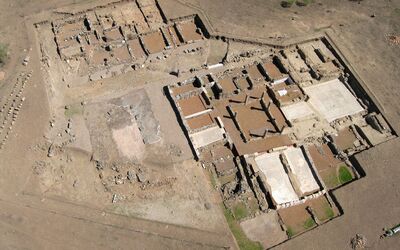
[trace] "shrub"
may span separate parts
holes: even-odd
[[[294,236],[295,234],[294,230],[292,228],[288,227],[286,232],[288,237],[290,238]]]
[[[307,219],[304,223],[303,227],[306,229],[312,228],[316,223],[315,222],[312,218],[308,218],[310,219]]]
[[[353,178],[350,172],[346,166],[341,166],[339,169],[339,179],[341,183],[342,184],[346,183],[352,180]]]
[[[290,7],[294,4],[295,0],[287,0],[285,1],[281,1],[281,6],[285,8],[289,8]]]

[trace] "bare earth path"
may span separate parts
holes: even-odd
[[[147,249],[163,248],[168,249],[221,249],[231,244],[214,233],[162,223],[132,218],[109,213],[87,207],[61,201],[44,199],[41,200],[37,197],[26,194],[16,197],[0,198],[0,245],[2,249],[18,249],[22,248],[39,249]]]

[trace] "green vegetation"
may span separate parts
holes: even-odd
[[[394,11],[395,16],[396,15],[400,15],[400,8],[395,8]]]
[[[306,230],[311,228],[316,224],[314,220],[311,218],[307,219],[304,223],[303,226]]]
[[[290,238],[294,236],[295,234],[294,230],[290,227],[287,227],[287,231],[286,232],[288,237]]]
[[[285,225],[287,226],[286,233],[289,238],[291,238],[296,235],[315,226],[316,224],[316,222],[312,219],[314,218],[309,217],[308,219],[303,222],[303,224],[301,224],[301,222],[296,223],[291,226]]]
[[[341,167],[340,165],[339,172],[339,179],[341,184],[347,183],[348,182],[352,180],[353,178],[350,172],[346,166],[342,165]]]
[[[323,177],[324,182],[328,188],[334,188],[340,185],[339,178],[338,180],[336,172],[337,171],[333,172],[328,175]]]
[[[319,221],[324,222],[328,220],[333,218],[335,216],[335,212],[333,207],[332,207],[327,199],[323,197],[320,197],[320,198],[313,200],[310,206],[311,206],[313,210],[315,215],[318,219]]]
[[[325,208],[325,213],[326,219],[330,219],[334,217],[334,212],[332,208],[328,206]]]
[[[341,185],[346,183],[352,180],[353,178],[352,174],[351,173],[346,165],[341,165],[339,168],[338,172],[337,174],[337,169],[334,171],[328,173],[324,173],[326,174],[322,176],[324,182],[328,188],[334,188]]]
[[[240,220],[247,217],[248,215],[248,210],[246,206],[243,202],[240,202],[234,206],[233,209],[233,213],[236,220]]]
[[[7,56],[8,46],[4,44],[1,44],[0,42],[0,66],[4,64],[7,58]]]
[[[333,218],[335,215],[334,211],[327,201],[321,206],[318,206],[314,207],[316,214],[316,215],[320,221],[324,222],[328,220]]]
[[[228,223],[229,226],[241,250],[259,250],[263,249],[260,243],[249,240],[243,231],[233,215],[230,210],[224,207],[224,214]]]

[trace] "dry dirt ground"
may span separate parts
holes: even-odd
[[[59,1],[55,4],[44,1],[34,1],[27,4],[23,1],[4,1],[0,4],[1,42],[9,45],[10,59],[2,70],[6,71],[6,78],[0,84],[3,102],[10,91],[20,72],[33,72],[23,93],[26,98],[5,148],[1,150],[0,155],[1,239],[0,248],[5,249],[93,249],[153,249],[157,248],[174,249],[202,248],[217,249],[229,246],[236,247],[222,212],[218,195],[209,184],[208,173],[194,161],[188,144],[178,124],[168,101],[163,95],[162,89],[169,74],[162,68],[153,65],[151,74],[129,74],[104,81],[93,87],[78,87],[69,91],[58,85],[59,75],[47,75],[41,66],[34,42],[36,38],[30,18],[35,15],[46,15],[46,11],[75,3],[79,1]],[[108,113],[102,107],[116,106],[112,102],[132,91],[152,93],[148,106],[157,121],[161,123],[162,140],[146,147],[144,153],[142,147],[138,148],[142,155],[139,168],[141,178],[150,180],[128,184],[121,190],[107,187],[98,176],[107,174],[96,169],[94,157],[107,160],[118,158],[118,148],[111,141],[119,141],[122,148],[132,141],[125,141],[118,133],[119,123],[113,133],[109,130],[101,112]],[[121,126],[127,122],[118,107],[113,110],[122,121]],[[66,128],[77,134],[77,140],[70,144],[71,134],[64,132]],[[21,61],[29,55],[29,66],[23,66]],[[67,142],[71,147],[60,148],[54,145],[62,144]],[[69,118],[74,127],[65,127]],[[50,145],[52,157],[46,157]],[[81,107],[81,101],[87,101],[85,108]],[[90,137],[100,138],[98,143]],[[138,136],[136,128],[132,133]],[[81,1],[90,4],[94,1]],[[93,150],[96,154],[89,154]],[[71,243],[72,238],[77,239]]]
[[[204,14],[210,22],[215,31],[231,36],[236,36],[267,39],[271,44],[275,40],[300,37],[314,32],[329,31],[334,34],[336,43],[382,106],[384,113],[398,134],[400,121],[399,101],[400,89],[398,85],[400,59],[400,48],[389,44],[386,39],[386,34],[398,34],[400,30],[400,1],[367,1],[353,2],[345,0],[335,1],[316,1],[308,7],[299,7],[295,6],[289,9],[283,9],[278,7],[280,1],[266,1],[256,0],[242,1],[238,0],[228,1],[194,0],[177,0],[181,5],[182,11],[189,11],[186,7],[190,7]],[[400,241],[399,236],[389,239],[379,239],[383,227],[390,227],[399,223],[400,205],[399,196],[400,190],[397,184],[399,176],[397,153],[400,149],[400,140],[397,139],[355,156],[368,177],[338,190],[333,193],[343,208],[344,215],[327,224],[279,246],[278,249],[349,249],[351,238],[358,234],[364,235],[367,240],[367,247],[373,249],[397,249]],[[166,2],[165,7],[167,15],[174,15],[179,8]]]
[[[94,166],[90,165],[89,158],[83,152],[74,153],[73,166],[58,174],[61,168],[57,168],[52,176],[67,176],[62,181],[52,180],[56,183],[68,183],[68,189],[62,185],[49,185],[52,189],[41,189],[42,183],[32,173],[33,164],[41,160],[40,156],[53,112],[50,108],[37,54],[31,51],[32,36],[23,22],[25,17],[51,9],[67,6],[81,1],[64,0],[56,1],[22,1],[0,0],[0,42],[9,44],[11,57],[5,66],[6,78],[0,82],[0,93],[9,93],[10,83],[15,81],[19,72],[32,70],[33,74],[24,93],[27,97],[6,147],[0,153],[0,249],[74,249],[78,248],[115,249],[152,249],[156,248],[181,249],[212,249],[234,244],[218,207],[218,200],[209,188],[204,172],[191,161],[186,161],[191,152],[181,134],[177,143],[183,151],[183,157],[170,170],[184,175],[178,168],[188,165],[193,171],[185,182],[190,182],[195,177],[198,181],[187,195],[182,189],[176,196],[179,200],[166,200],[142,205],[139,209],[132,211],[129,206],[106,207],[104,200],[111,201],[104,193],[97,178],[76,183],[81,192],[75,193],[75,179],[96,175]],[[391,33],[400,34],[400,1],[379,1],[365,0],[360,3],[345,0],[329,1],[316,0],[311,6],[282,9],[277,1],[249,0],[245,1],[237,0],[161,0],[160,3],[167,17],[171,18],[197,12],[206,16],[215,31],[228,35],[266,39],[271,42],[308,35],[315,32],[328,31],[334,33],[337,44],[383,107],[383,111],[396,132],[400,131],[400,90],[398,86],[400,58],[400,47],[388,45],[385,35]],[[344,215],[325,225],[300,236],[278,247],[282,249],[350,249],[350,241],[357,233],[365,235],[368,247],[372,249],[396,249],[400,241],[399,237],[379,240],[382,229],[399,223],[398,218],[400,211],[398,179],[400,174],[397,165],[396,153],[400,151],[400,140],[396,139],[356,156],[368,176],[333,193],[343,208]],[[168,121],[167,114],[160,111],[167,104],[162,102],[161,90],[152,107],[160,123]],[[80,88],[66,93],[74,101],[81,100]],[[210,229],[201,219],[213,214],[208,220],[221,225]],[[174,208],[175,204],[185,199],[194,202],[186,207]],[[190,212],[194,207],[203,212],[195,216],[198,220],[190,221]],[[153,81],[167,76],[162,69],[148,80]],[[165,129],[165,141],[171,141],[177,136]],[[105,83],[93,91],[100,92],[105,89],[117,92],[112,86],[107,88]],[[21,65],[22,59],[29,54],[31,59],[27,68]],[[206,212],[202,205],[206,202],[211,202],[214,208]],[[180,211],[190,210],[181,216],[172,212]],[[150,209],[160,212],[142,215]],[[87,164],[88,168],[83,170],[76,167]],[[124,86],[120,85],[119,92],[125,91]],[[138,216],[156,221],[137,219]],[[63,161],[68,165],[68,156]],[[174,223],[174,218],[182,219]]]

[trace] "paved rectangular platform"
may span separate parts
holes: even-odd
[[[273,198],[277,204],[282,204],[298,200],[298,196],[294,190],[288,176],[285,171],[281,161],[279,152],[274,152],[270,153],[266,153],[256,157],[255,158],[257,165],[262,172],[265,176],[268,184],[270,186],[271,192]]]
[[[363,109],[357,100],[339,79],[335,79],[330,81],[304,88],[305,93],[310,97],[310,103],[329,123],[335,120],[349,115],[353,115],[362,111]]]
[[[299,189],[302,193],[304,195],[318,191],[320,188],[314,177],[312,173],[309,165],[301,149],[302,148],[298,148],[290,147],[283,152],[287,160],[291,170],[295,177],[299,185]]]
[[[281,108],[281,109],[287,120],[291,121],[303,119],[311,117],[314,115],[314,112],[306,102],[299,102],[294,104],[282,107]]]

